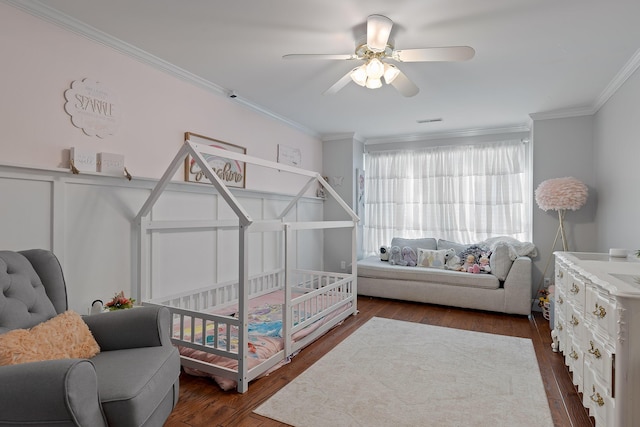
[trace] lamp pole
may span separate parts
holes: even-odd
[[[568,243],[566,237],[564,225],[564,218],[566,211],[566,209],[560,209],[558,210],[559,220],[559,231],[561,235],[562,241],[563,251],[567,252],[568,250]],[[554,243],[554,248],[555,246],[555,241]],[[556,238],[557,240],[557,236],[556,234]]]

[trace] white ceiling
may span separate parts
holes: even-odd
[[[218,91],[234,90],[239,101],[289,122],[310,133],[325,136],[354,133],[368,143],[421,136],[527,128],[531,114],[558,110],[594,112],[626,70],[635,70],[640,44],[640,1],[636,0],[353,0],[97,0],[27,0],[20,7],[39,9],[40,13],[80,28],[82,23],[107,35],[130,52],[138,49],[172,65],[168,68],[198,79]],[[354,53],[356,39],[364,35],[366,18],[371,14],[382,14],[395,21],[392,36],[398,49],[463,45],[473,46],[477,54],[471,61],[454,63],[398,63],[398,67],[421,89],[417,96],[405,99],[389,85],[372,91],[351,83],[333,96],[321,94],[358,63],[354,61],[283,60],[281,56],[291,53]],[[418,124],[417,120],[443,118],[440,123]]]

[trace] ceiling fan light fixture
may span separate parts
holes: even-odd
[[[367,81],[367,76],[366,67],[367,66],[363,65],[361,66],[353,69],[350,75],[351,79],[357,84],[360,86],[365,86],[365,85]]]
[[[387,17],[380,15],[370,15],[367,20],[367,44],[370,50],[374,52],[383,52],[385,49],[390,35],[393,22]]]
[[[376,89],[381,87],[382,85],[381,79],[379,78],[373,78],[369,77],[366,82],[366,87],[370,89]]]
[[[379,79],[383,76],[384,72],[384,65],[378,58],[372,58],[366,65],[366,73],[368,78],[375,79]]]
[[[385,63],[384,66],[384,72],[383,76],[386,83],[387,84],[391,84],[400,73],[399,69],[393,65]]]

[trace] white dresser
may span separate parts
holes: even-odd
[[[636,257],[614,258],[607,254],[556,252],[555,283],[554,346],[564,354],[565,362],[572,374],[574,383],[583,396],[583,404],[596,420],[596,427],[615,426],[635,427],[640,426],[640,262]]]

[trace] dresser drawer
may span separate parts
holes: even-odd
[[[577,386],[579,392],[583,391],[584,360],[583,344],[575,339],[569,339],[565,356],[565,362],[572,374],[572,378],[573,384]]]
[[[585,302],[586,286],[584,282],[581,277],[574,273],[570,273],[566,276],[565,289],[566,296],[569,302],[570,302],[581,311],[584,309]]]
[[[615,306],[615,302],[609,298],[608,294],[600,292],[593,286],[587,286],[585,313],[585,319],[591,324],[595,326],[595,330],[608,342],[614,342],[616,335]]]
[[[566,315],[564,310],[560,310],[556,305],[554,320],[554,330],[556,331],[558,343],[558,350],[563,353],[564,353],[567,347],[567,328]]]
[[[583,344],[582,348],[585,362],[595,375],[602,383],[609,395],[614,395],[613,385],[614,377],[613,364],[614,357],[612,352],[599,337],[592,335]]]
[[[586,335],[585,322],[581,312],[578,308],[570,304],[568,304],[566,308],[566,331],[567,335],[578,341],[583,341]]]
[[[556,290],[561,289],[565,289],[566,287],[566,283],[565,279],[567,276],[567,270],[565,266],[559,262],[556,262],[555,267],[555,286]]]
[[[592,370],[585,369],[583,400],[583,406],[589,409],[589,414],[595,418],[596,422],[596,427],[601,427],[614,426],[615,403],[615,399],[608,394],[605,387],[601,383],[593,374]]]

